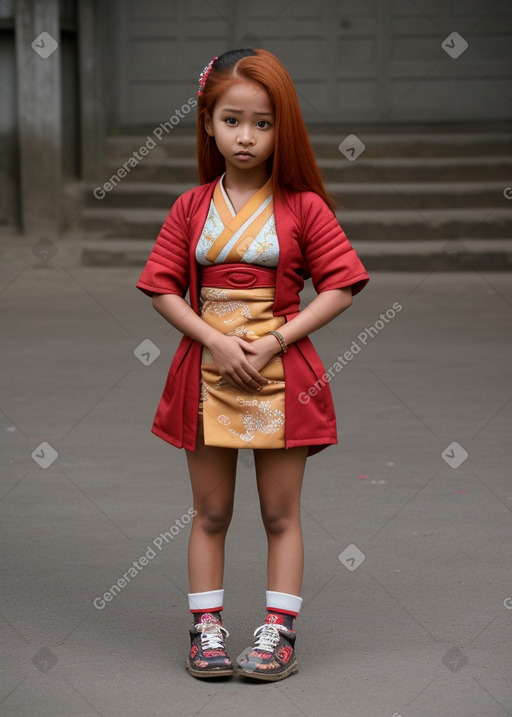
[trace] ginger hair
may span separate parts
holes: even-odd
[[[222,93],[235,83],[243,79],[258,82],[267,90],[273,104],[275,127],[275,144],[273,153],[267,161],[267,169],[272,176],[273,194],[276,199],[282,197],[287,190],[312,191],[321,196],[333,212],[336,206],[334,199],[327,192],[313,151],[302,115],[296,90],[290,75],[280,61],[271,53],[263,49],[230,50],[216,59],[212,66],[198,101],[196,156],[201,184],[211,182],[225,171],[225,159],[217,148],[214,138],[205,131],[205,120],[207,116],[212,117],[215,105]]]

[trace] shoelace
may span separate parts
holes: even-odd
[[[265,623],[254,630],[254,635],[257,636],[255,641],[254,648],[260,649],[266,651],[273,652],[280,639],[280,627],[269,623]]]
[[[223,633],[224,632],[227,638],[229,635],[229,631],[221,625],[212,621],[195,624],[195,630],[201,630],[201,646],[203,650],[218,649],[225,649]]]

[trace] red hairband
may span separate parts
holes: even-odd
[[[208,76],[213,64],[218,57],[216,55],[205,67],[201,73],[199,77],[199,87],[197,93],[199,95],[201,95],[207,80]]]

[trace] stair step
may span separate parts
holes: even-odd
[[[425,157],[400,157],[367,159],[363,154],[356,160],[351,162],[341,155],[331,158],[319,158],[318,163],[326,183],[348,182],[378,183],[384,181],[408,182],[485,181],[509,180],[512,175],[512,156],[483,156],[439,158]],[[196,162],[193,158],[175,158],[171,160],[156,161],[151,157],[147,157],[132,168],[120,179],[116,178],[121,165],[110,160],[106,164],[102,180],[97,183],[100,187],[114,176],[114,183],[140,182],[177,183],[198,185]]]
[[[376,241],[405,240],[412,236],[417,240],[448,239],[464,235],[484,239],[508,237],[512,226],[512,208],[498,209],[491,207],[482,208],[403,210],[372,211],[362,210],[340,210],[336,212],[338,220],[351,240],[372,240]],[[162,209],[89,208],[83,212],[78,221],[80,228],[101,234],[105,239],[114,238],[121,236],[134,239],[149,238],[156,238],[168,212]]]
[[[512,244],[509,239],[492,239],[488,240],[470,239],[454,239],[446,241],[442,240],[389,242],[352,242],[368,271],[465,271],[469,270],[488,271],[512,271]]]
[[[512,203],[504,194],[505,188],[512,186],[512,124],[504,123],[466,123],[383,125],[308,126],[309,134],[327,189],[338,202],[337,218],[369,270],[450,271],[477,268],[481,270],[512,270]],[[83,261],[91,265],[140,266],[144,264],[169,210],[179,196],[199,183],[195,153],[196,137],[195,126],[181,124],[159,138],[154,135],[155,126],[135,127],[126,133],[106,138],[103,175],[99,183],[81,188],[85,209],[73,226],[80,232],[80,244]],[[351,133],[366,145],[364,151],[355,161],[350,161],[339,151],[339,144]],[[112,178],[112,186],[103,187]]]
[[[470,239],[463,240],[435,241],[370,242],[370,241],[352,243],[368,271],[461,271],[478,269],[478,271],[501,271],[512,270],[512,245],[510,240],[495,239],[486,241]],[[96,239],[85,238],[76,240],[80,249],[82,265],[90,266],[143,267],[153,246],[153,241],[125,239],[113,239],[107,242]]]
[[[487,133],[483,132],[440,132],[392,134],[376,133],[357,128],[353,131],[312,132],[309,136],[317,157],[339,156],[340,152],[338,145],[350,134],[354,134],[366,145],[365,154],[367,158],[389,157],[400,155],[411,157],[444,157],[467,156],[475,153],[482,155],[512,156],[512,132]],[[110,161],[115,161],[121,164],[145,145],[153,159],[191,158],[195,156],[196,140],[195,132],[176,134],[164,134],[160,140],[151,130],[145,135],[140,134],[109,137],[106,143],[106,152]]]
[[[340,207],[348,209],[363,209],[369,211],[381,209],[420,209],[480,207],[507,207],[507,201],[503,194],[504,182],[484,182],[402,183],[337,183],[327,183],[326,188],[336,199]],[[196,185],[192,183],[126,182],[118,184],[113,191],[106,192],[102,200],[97,199],[93,193],[97,186],[89,185],[86,190],[86,206],[93,208],[117,208],[138,206],[147,209],[165,208],[169,209],[180,195]]]

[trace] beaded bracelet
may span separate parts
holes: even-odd
[[[275,336],[279,342],[281,349],[282,353],[286,353],[288,349],[287,345],[284,338],[279,332],[275,331],[269,331],[268,334],[271,334]]]

